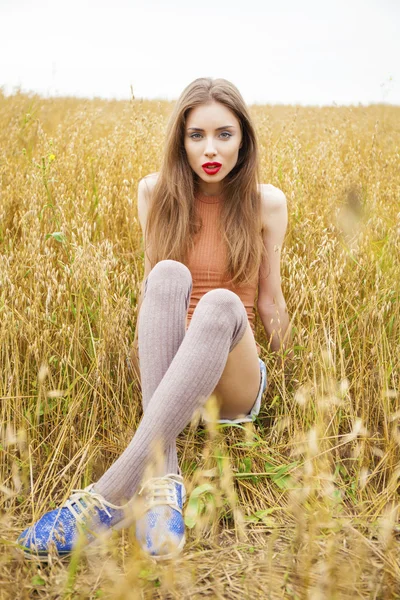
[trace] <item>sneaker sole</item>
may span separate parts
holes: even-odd
[[[186,536],[184,535],[176,550],[175,551],[165,555],[152,555],[147,552],[142,548],[141,548],[143,552],[147,557],[156,561],[170,560],[178,557],[181,553],[185,544],[186,540]],[[42,562],[49,562],[49,554],[43,554],[43,555],[31,553],[27,551],[23,551],[23,554],[28,560]],[[63,559],[69,558],[72,554],[72,551],[64,553],[59,553],[53,557]],[[85,548],[89,546],[94,547],[100,544],[100,540],[96,539],[86,545]],[[122,526],[117,529],[116,527],[112,530],[108,531],[102,541],[107,538],[111,536],[112,532],[124,528]]]

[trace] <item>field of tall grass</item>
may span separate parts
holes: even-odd
[[[62,504],[73,490],[97,480],[127,446],[142,415],[139,385],[129,374],[125,360],[135,334],[138,297],[144,269],[141,231],[137,213],[137,189],[139,178],[159,170],[166,124],[173,103],[159,101],[113,101],[66,98],[46,99],[18,92],[8,98],[0,92],[0,507],[0,598],[95,599],[177,598],[260,599],[291,598],[298,599],[399,598],[400,363],[400,107],[385,105],[345,107],[250,106],[259,137],[262,181],[282,188],[288,200],[289,226],[282,254],[282,287],[292,321],[294,358],[283,366],[269,350],[261,321],[256,312],[256,336],[267,364],[270,384],[255,424],[216,427],[193,420],[177,439],[178,453],[189,499],[185,509],[187,538],[185,549],[178,560],[157,564],[142,556],[131,527],[117,534],[95,552],[78,548],[70,560],[42,564],[26,561],[14,543],[20,532],[44,513]]]

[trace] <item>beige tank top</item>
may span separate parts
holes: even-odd
[[[194,242],[194,249],[189,253],[187,265],[192,275],[193,285],[187,317],[186,328],[189,324],[196,306],[202,296],[211,289],[222,288],[229,289],[238,295],[244,304],[252,330],[254,335],[254,306],[258,280],[251,285],[242,285],[233,287],[229,283],[229,277],[224,275],[226,255],[226,247],[223,239],[218,230],[219,214],[223,198],[222,194],[217,196],[207,196],[200,192],[195,195],[196,208],[201,217],[203,224],[202,229],[196,234]]]

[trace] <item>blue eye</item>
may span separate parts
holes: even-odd
[[[233,136],[231,135],[233,134],[229,134],[231,133],[224,131],[226,132],[222,132],[220,135],[226,134],[227,137],[222,138],[224,139],[228,139]],[[201,136],[201,134],[197,133],[193,133],[195,134],[190,135],[190,138],[195,139],[199,139],[194,137],[195,136]]]

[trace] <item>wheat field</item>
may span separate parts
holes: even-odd
[[[134,337],[139,292],[144,270],[142,236],[137,214],[137,187],[140,177],[159,170],[167,121],[174,104],[162,101],[47,98],[17,92],[9,97],[0,92],[0,398],[1,598],[96,599],[117,600],[143,598],[291,599],[400,598],[399,538],[400,418],[399,376],[400,318],[400,107],[384,105],[342,107],[250,106],[259,139],[262,181],[282,188],[288,200],[289,224],[282,256],[282,287],[292,322],[294,359],[282,364],[268,348],[261,321],[256,311],[256,337],[267,365],[269,385],[255,424],[216,427],[193,420],[177,439],[178,454],[189,499],[185,512],[187,541],[179,560],[156,564],[142,555],[131,528],[121,531],[95,552],[78,548],[69,561],[52,560],[48,565],[26,561],[15,545],[19,533],[44,513],[62,504],[73,490],[97,480],[127,446],[142,415],[140,389],[127,370],[126,357]]]

